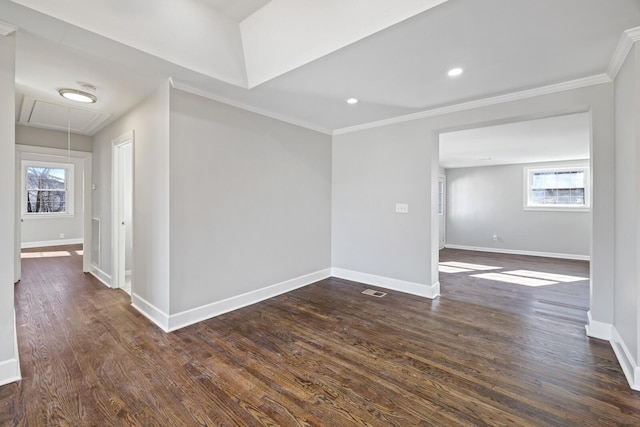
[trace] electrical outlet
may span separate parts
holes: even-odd
[[[498,241],[498,236],[499,235],[495,234],[493,236],[493,241]]]
[[[65,236],[65,234],[64,233],[60,233],[59,236],[59,238],[63,239]]]
[[[408,213],[408,204],[396,203],[395,210],[396,213]]]

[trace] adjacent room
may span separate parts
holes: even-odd
[[[0,198],[6,206],[0,213],[0,425],[331,425],[634,425],[640,417],[640,148],[640,3],[636,0],[501,0],[331,1],[267,0],[97,1],[0,0]]]

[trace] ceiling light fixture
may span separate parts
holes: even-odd
[[[97,100],[96,96],[84,91],[73,89],[61,89],[57,92],[59,92],[60,96],[65,97],[64,98],[78,102],[85,103],[95,103]]]
[[[452,68],[454,69],[450,69],[447,74],[448,74],[449,77],[456,77],[461,75],[464,71],[462,68]]]
[[[346,101],[348,104],[353,105],[358,103],[358,99],[356,98],[348,98]]]

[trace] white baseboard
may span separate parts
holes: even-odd
[[[432,299],[437,298],[440,294],[440,283],[438,282],[431,285],[416,283],[364,273],[338,268],[332,268],[332,276],[343,279],[362,283],[411,294]]]
[[[21,242],[21,249],[32,248],[48,247],[57,246],[77,244],[84,244],[84,238],[75,238],[73,239],[60,239],[47,241],[29,242]]]
[[[169,332],[169,315],[146,300],[138,295],[132,292],[131,297],[131,305],[142,314],[163,330],[165,332]]]
[[[21,380],[21,375],[19,359],[19,354],[17,338],[17,329],[15,319],[15,313],[14,316],[14,358],[1,362],[0,363],[0,386],[1,386],[17,381]]]
[[[612,327],[612,335],[611,344],[627,380],[631,388],[634,390],[640,391],[640,366],[631,353],[615,327]]]
[[[92,265],[91,268],[90,274],[91,274],[107,287],[112,288],[112,280],[111,276],[104,272],[100,269],[94,265]]]
[[[554,258],[565,259],[589,261],[591,256],[586,255],[568,254],[547,252],[531,251],[517,250],[498,248],[477,247],[471,246],[450,244],[446,244],[445,248],[465,250],[484,252],[497,253],[520,255]]]
[[[169,316],[167,330],[173,331],[198,322],[215,317],[222,314],[248,306],[313,283],[327,278],[331,276],[331,269],[326,269],[295,278],[263,288],[243,294],[174,314]]]
[[[591,315],[591,311],[588,311],[588,322],[585,327],[587,336],[608,341],[611,341],[612,335],[612,326],[613,325],[593,320]]]

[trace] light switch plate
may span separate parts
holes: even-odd
[[[408,204],[398,203],[396,203],[395,210],[396,213],[408,213]]]

